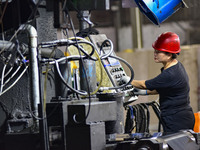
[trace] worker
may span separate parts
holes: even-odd
[[[159,94],[160,111],[161,121],[163,125],[163,129],[165,134],[179,132],[177,131],[188,129],[193,129],[194,124],[195,120],[193,111],[190,105],[190,100],[189,93],[190,89],[188,76],[185,70],[183,65],[177,60],[177,56],[181,52],[180,46],[180,42],[179,37],[176,33],[170,32],[162,33],[152,45],[154,49],[154,61],[157,63],[161,63],[164,65],[161,69],[161,73],[153,79],[147,80],[134,80],[130,83],[135,87],[134,92],[135,95],[150,95]]]

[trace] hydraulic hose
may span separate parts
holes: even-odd
[[[44,48],[54,47],[63,46],[69,46],[73,45],[74,46],[81,51],[84,55],[93,60],[95,61],[97,60],[91,57],[94,53],[95,49],[94,50],[94,46],[91,42],[84,40],[85,41],[80,41],[80,40],[76,42],[76,41],[68,39],[61,39],[59,40],[44,42],[41,43],[37,46],[41,46],[39,47]],[[79,44],[81,44],[82,43],[87,44],[91,46],[92,48],[92,50],[89,55]]]
[[[113,44],[111,40],[110,39],[106,39],[101,45],[100,50],[100,58],[103,59],[104,59],[108,57],[112,54],[113,50]],[[110,47],[111,47],[109,52],[103,55],[101,55],[101,51],[102,51],[104,46],[107,42],[110,43]]]
[[[55,61],[56,67],[56,68],[61,79],[64,84],[72,91],[81,95],[87,95],[88,93],[84,91],[77,90],[73,88],[69,85],[68,84],[63,77],[60,70],[59,65],[57,61]]]

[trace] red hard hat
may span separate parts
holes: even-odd
[[[157,50],[171,53],[179,53],[181,51],[180,46],[180,40],[178,35],[172,32],[166,32],[162,33],[152,45],[153,48]]]

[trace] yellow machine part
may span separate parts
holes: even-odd
[[[73,61],[71,61],[71,73],[73,73],[73,69],[77,69],[78,68],[76,63]],[[66,56],[70,56],[71,55],[67,52],[64,52],[65,57]]]
[[[99,61],[96,61],[96,79],[98,83],[99,81],[99,84],[102,77],[101,87],[113,87],[113,85],[108,76],[101,62],[100,64]],[[74,46],[73,45],[68,47],[68,50],[66,54],[67,56],[71,55],[69,56],[75,55],[79,55],[78,49]],[[81,43],[80,45],[82,46],[85,51],[89,54],[92,50],[91,46],[87,44]],[[79,63],[78,61],[74,61],[71,66],[72,70],[75,69],[79,67]],[[113,91],[109,90],[105,90],[104,93],[110,93],[112,92],[113,94]],[[92,57],[96,57],[96,59],[98,54],[96,51],[92,56]],[[88,38],[84,38],[87,39],[89,42],[89,39]],[[100,72],[103,71],[102,73]],[[101,69],[102,68],[104,69]]]

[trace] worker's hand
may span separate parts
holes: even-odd
[[[120,80],[118,81],[119,83],[118,82],[119,87],[121,85],[123,85],[129,82],[130,81],[130,77],[128,76],[122,76]]]
[[[126,92],[126,96],[131,97],[141,95],[147,95],[147,90],[143,90],[135,88],[133,90],[129,91]]]
[[[129,95],[132,94],[137,96],[140,95],[147,95],[147,90],[143,90],[136,88],[134,88]]]

